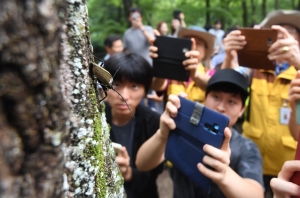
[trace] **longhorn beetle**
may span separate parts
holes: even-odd
[[[92,66],[92,72],[102,87],[105,95],[99,102],[103,101],[107,96],[107,91],[110,89],[116,92],[123,100],[133,116],[134,117],[135,117],[133,113],[129,107],[126,101],[120,93],[114,89],[113,84],[113,79],[116,74],[121,67],[127,62],[130,60],[130,59],[122,63],[115,72],[116,73],[112,76],[104,67],[104,62],[100,59],[95,56],[100,62],[100,66],[97,64],[93,62],[91,62]],[[97,86],[95,86],[96,88],[97,90]]]

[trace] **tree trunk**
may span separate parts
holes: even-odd
[[[275,0],[274,2],[274,6],[275,10],[278,10],[279,8],[279,0]]]
[[[206,0],[206,24],[210,24],[211,23],[210,16],[210,0]]]
[[[124,11],[125,17],[127,20],[128,16],[130,7],[132,7],[132,0],[121,0],[123,1]],[[130,27],[130,25],[131,25],[129,21],[128,22],[128,27]]]
[[[266,17],[266,0],[262,0],[262,18]]]
[[[253,16],[255,16],[256,8],[256,2],[255,4],[254,0],[251,0],[251,14],[252,18],[251,23],[253,24],[257,22],[255,20],[254,22]]]
[[[296,9],[295,0],[291,0],[291,5],[292,9]]]
[[[104,106],[98,104],[89,70],[89,63],[93,60],[89,34],[87,10],[84,0],[52,1],[43,0],[39,1],[29,0],[25,3],[21,0],[0,0],[1,8],[0,21],[0,123],[0,197],[8,198],[13,197],[75,197],[124,197],[123,180],[114,159],[114,153],[109,140],[109,131],[103,111]]]
[[[246,0],[242,0],[241,5],[242,3],[243,17],[243,27],[247,27],[248,25],[248,14]]]

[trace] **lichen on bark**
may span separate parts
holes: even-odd
[[[70,49],[70,53],[69,58],[74,60],[69,63],[73,67],[72,71],[76,77],[75,82],[75,86],[71,96],[75,110],[82,117],[80,122],[84,125],[76,131],[71,132],[71,136],[74,147],[71,159],[75,164],[73,176],[74,184],[74,194],[80,197],[118,197],[125,197],[123,185],[123,180],[114,159],[115,155],[109,137],[109,128],[106,122],[104,111],[104,104],[98,104],[97,96],[91,78],[87,78],[89,70],[90,62],[95,60],[92,55],[92,48],[89,35],[87,8],[84,1],[76,0],[69,0],[68,10],[70,14],[67,21],[67,34],[69,39]],[[82,53],[83,59],[80,59]],[[90,177],[91,173],[94,177]]]

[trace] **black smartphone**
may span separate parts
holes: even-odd
[[[191,39],[185,38],[179,38],[163,36],[157,36],[154,42],[154,47],[155,45],[158,49],[157,53],[159,58],[153,58],[153,76],[155,77],[168,79],[182,81],[189,81],[189,73],[182,64],[183,61],[186,60],[185,53],[191,50],[192,44]]]
[[[183,12],[180,10],[174,10],[173,13],[173,18],[176,19],[180,20],[180,19],[179,15]]]

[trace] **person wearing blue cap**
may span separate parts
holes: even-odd
[[[215,36],[209,33],[203,28],[196,26],[190,26],[189,28],[185,28],[181,27],[177,29],[176,34],[178,38],[192,38],[195,42],[195,48],[190,51],[186,52],[185,56],[188,58],[183,63],[186,69],[190,71],[190,78],[188,82],[184,82],[180,81],[163,79],[159,78],[154,78],[153,81],[152,88],[157,91],[167,91],[167,96],[171,94],[178,95],[197,102],[203,103],[205,96],[205,90],[208,79],[209,81],[209,77],[206,73],[205,68],[201,62],[210,59],[214,49]],[[153,58],[157,58],[157,53],[158,48],[154,46],[150,46],[150,56]]]
[[[247,89],[248,83],[245,77],[237,71],[230,69],[219,70],[209,79],[206,90],[204,106],[229,117],[229,122],[228,127],[224,131],[224,140],[220,149],[214,147],[208,144],[204,145],[203,150],[207,155],[196,165],[188,164],[187,166],[197,166],[199,171],[204,175],[213,181],[209,195],[182,172],[174,166],[172,176],[174,188],[173,198],[197,198],[201,197],[216,198],[231,197],[254,198],[263,198],[264,191],[263,189],[262,164],[262,158],[258,148],[254,142],[238,133],[232,126],[243,113],[245,108],[245,101],[248,95]],[[141,171],[149,171],[156,167],[164,161],[164,154],[169,134],[176,128],[176,124],[173,119],[177,114],[180,107],[180,101],[178,96],[170,95],[169,100],[166,105],[166,109],[160,118],[160,127],[155,134],[142,145],[137,153],[136,162],[137,168]],[[211,169],[205,167],[210,165]]]

